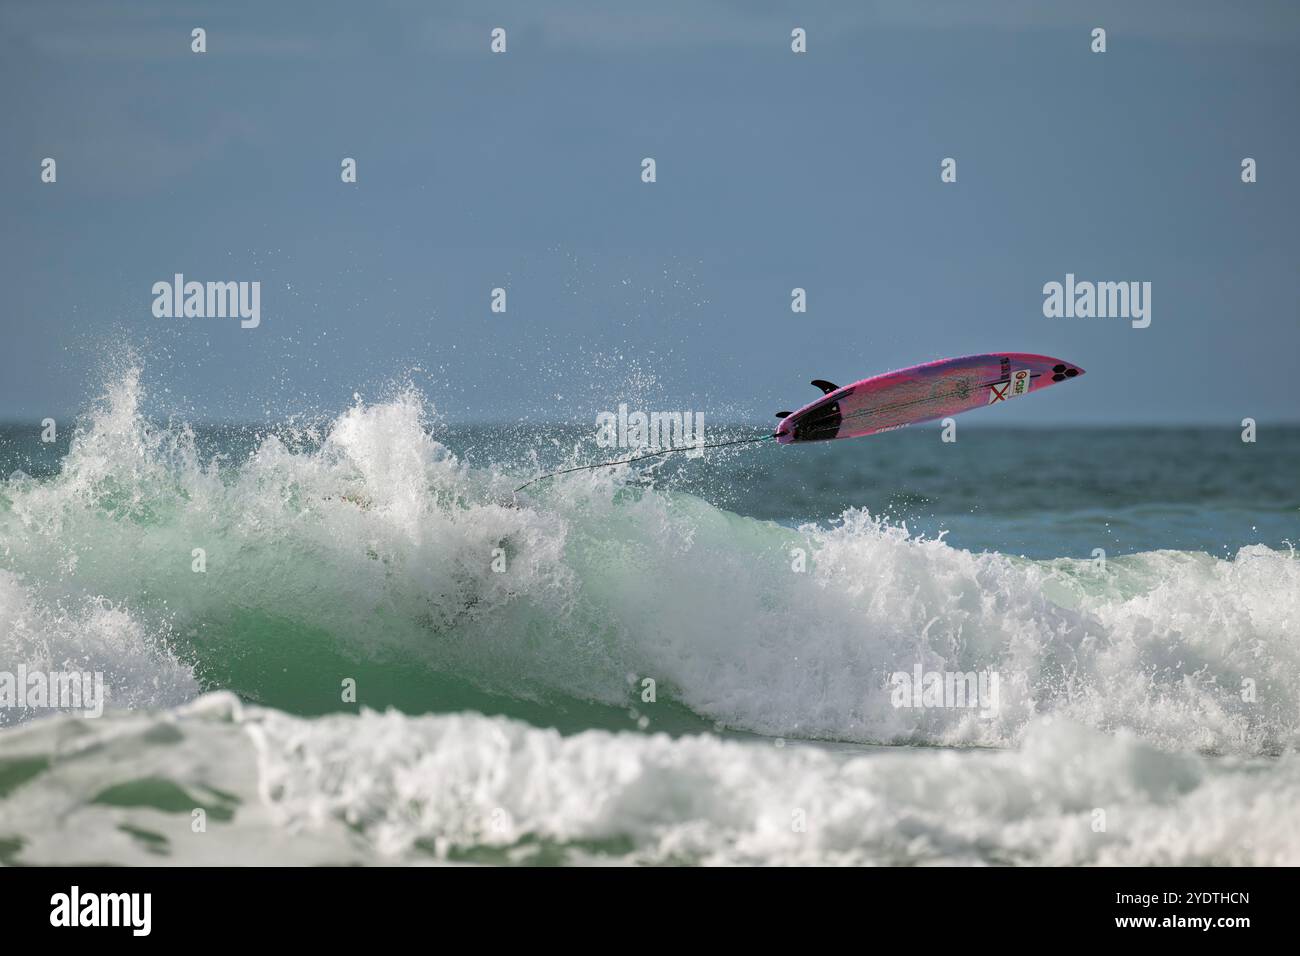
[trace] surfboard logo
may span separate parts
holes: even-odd
[[[1004,401],[1011,397],[1027,394],[1032,382],[1032,373],[1026,369],[1020,369],[1010,373],[1007,380],[990,384],[987,404],[992,404]]]

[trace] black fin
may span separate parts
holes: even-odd
[[[825,380],[813,380],[810,384],[820,389],[824,394],[828,394],[837,390],[839,387]]]
[[[792,414],[790,411],[780,411],[775,413],[775,417],[779,419],[785,418]]]

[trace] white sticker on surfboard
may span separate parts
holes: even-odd
[[[989,386],[988,404],[1006,401],[1009,397],[1022,395],[1028,393],[1031,383],[1031,374],[1029,370],[1022,369],[1011,372],[1009,381],[994,383]]]

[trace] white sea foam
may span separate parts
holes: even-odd
[[[42,603],[12,572],[0,570],[0,670],[12,676],[19,673],[48,675],[74,673],[101,674],[106,706],[131,709],[175,705],[191,698],[198,692],[198,684],[189,668],[177,660],[170,650],[125,610],[104,599],[87,599],[71,606],[53,606]],[[0,728],[57,711],[57,700],[47,696],[36,709],[0,705]],[[18,699],[26,700],[24,687],[17,687]]]
[[[18,758],[62,754],[10,790],[0,834],[10,863],[188,863],[585,862],[744,864],[944,864],[1259,865],[1300,863],[1300,763],[1294,753],[1278,759],[1218,758],[1166,753],[1128,734],[1105,735],[1070,722],[1037,718],[1027,727],[1018,752],[919,749],[829,750],[817,745],[591,731],[568,737],[514,721],[472,714],[412,717],[393,712],[304,719],[240,704],[230,695],[218,693],[166,714],[118,714],[96,722],[64,717],[7,732],[5,753]],[[202,809],[206,828],[196,833],[194,810]]]

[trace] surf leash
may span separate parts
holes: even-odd
[[[515,489],[517,493],[532,484],[546,479],[578,471],[629,464],[678,452],[710,449],[772,440],[776,438],[775,433],[764,436],[666,449],[651,453],[614,461],[578,466],[538,476]]]

